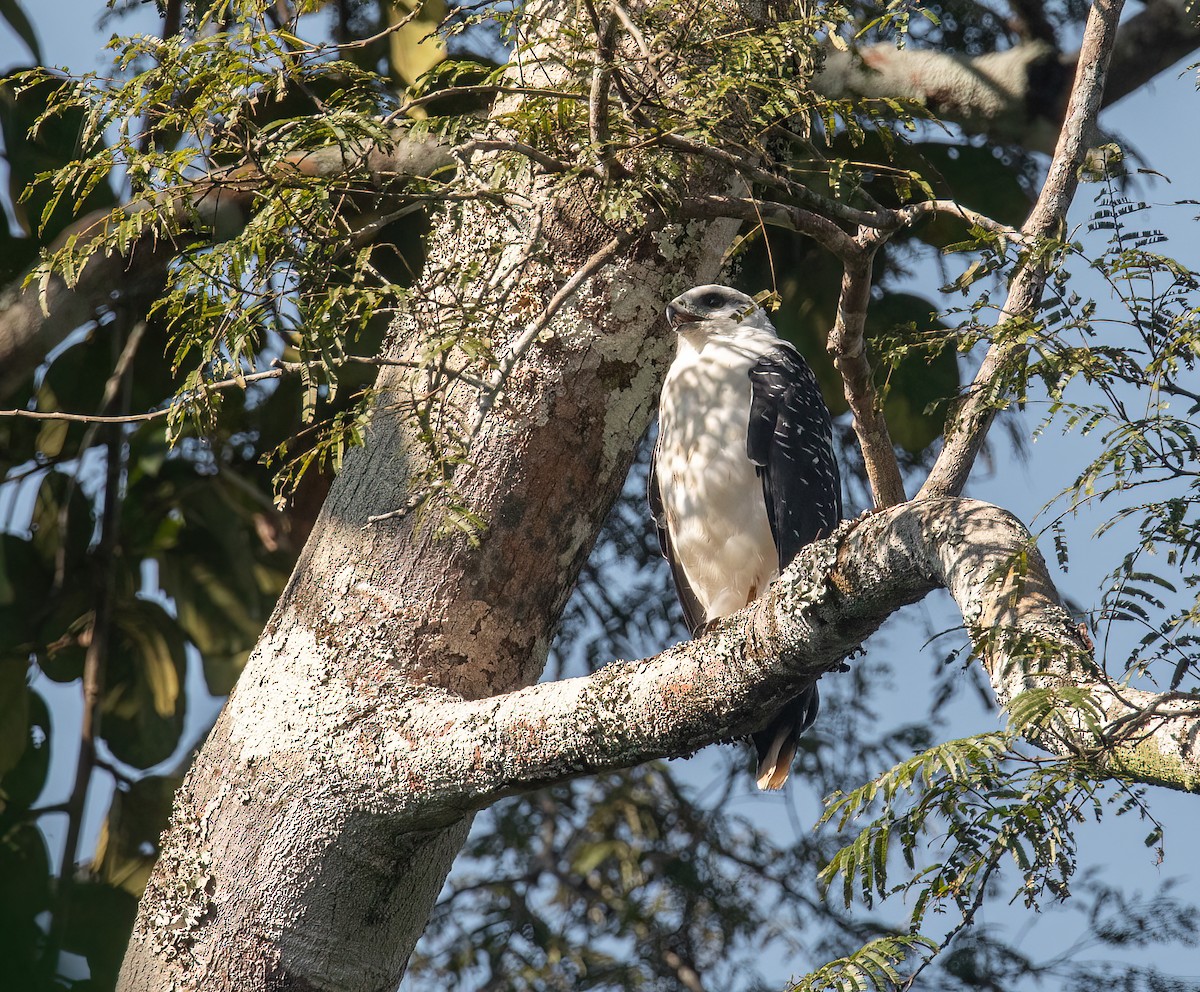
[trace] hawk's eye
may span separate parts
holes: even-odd
[[[722,305],[723,301],[721,295],[714,293],[710,293],[701,298],[701,302],[706,308],[715,309]]]

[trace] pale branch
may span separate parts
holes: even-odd
[[[850,235],[831,220],[812,211],[786,204],[729,195],[712,194],[686,198],[680,202],[680,217],[710,220],[722,217],[783,228],[807,235],[842,260],[857,258],[861,253],[861,249]]]
[[[1048,273],[1045,259],[1026,257],[1013,276],[997,327],[998,339],[991,345],[974,379],[948,423],[943,447],[917,498],[960,495],[996,413],[998,385],[1013,363],[1026,360],[1026,349],[1019,337],[1004,334],[1008,322],[1035,319]],[[1027,241],[1036,242],[1055,237],[1062,227],[1078,184],[1078,172],[1087,152],[1103,96],[1108,65],[1124,0],[1096,0],[1089,12],[1067,115],[1039,198],[1021,231]]]
[[[647,72],[659,90],[663,92],[669,92],[671,87],[659,70],[657,64],[660,56],[652,50],[639,26],[621,4],[615,0],[610,0],[609,8],[632,40],[641,54]]]
[[[893,612],[938,587],[947,589],[961,612],[1002,706],[1024,690],[1049,686],[1081,689],[1091,696],[1112,739],[1097,740],[1086,713],[1074,713],[1050,732],[1036,732],[1034,742],[1058,755],[1090,757],[1099,772],[1189,791],[1200,791],[1200,722],[1193,699],[1183,694],[1157,694],[1114,686],[1097,666],[1072,617],[1061,607],[1053,582],[1028,530],[1012,514],[979,501],[950,499],[903,504],[844,525],[832,538],[808,547],[765,596],[703,637],[639,662],[615,662],[589,677],[540,684],[514,693],[467,703],[439,701],[399,732],[408,746],[415,744],[412,763],[398,771],[398,780],[423,768],[419,803],[479,808],[503,795],[560,779],[692,751],[707,743],[755,730],[775,700],[794,693],[835,667]],[[447,723],[451,724],[431,747],[427,762],[421,744]]]
[[[934,213],[957,218],[968,225],[979,228],[1015,244],[1025,244],[1028,240],[1020,230],[1009,226],[953,200],[940,198],[912,203],[892,210],[899,226],[908,227]]]
[[[744,180],[768,188],[777,189],[798,200],[807,208],[831,219],[860,226],[886,227],[889,222],[888,212],[863,210],[814,192],[803,184],[774,173],[754,164],[750,155],[740,154],[677,134],[667,133],[644,142],[643,146],[657,144],[713,161],[741,176]]]
[[[1086,66],[1091,55],[1085,43],[1075,54],[1061,54],[1047,38],[1033,38],[1002,52],[971,56],[923,50],[913,45],[900,49],[889,43],[867,46],[854,53],[829,50],[822,72],[814,79],[814,89],[833,100],[857,97],[910,100],[929,108],[939,119],[960,125],[965,131],[1036,150],[1052,150],[1067,103],[1069,79],[1079,66]],[[1134,91],[1200,47],[1200,18],[1190,0],[1148,0],[1143,9],[1118,28],[1114,41],[1109,84],[1100,105],[1106,107]]]
[[[936,199],[912,204],[886,212],[887,223],[877,227],[862,226],[851,242],[853,249],[839,252],[844,268],[835,323],[828,336],[827,349],[843,381],[844,393],[853,416],[853,425],[859,441],[876,508],[894,505],[906,499],[903,481],[885,419],[879,406],[865,344],[865,325],[871,294],[873,260],[877,250],[901,227],[907,227],[932,214],[947,214],[1018,243],[1023,242],[1023,236],[986,216],[950,200]]]
[[[70,332],[114,306],[114,291],[119,289],[122,305],[130,312],[144,313],[166,283],[170,264],[201,229],[217,242],[235,237],[247,224],[267,177],[254,166],[240,166],[214,174],[178,190],[125,204],[116,218],[110,210],[96,211],[71,224],[48,249],[52,255],[74,238],[77,253],[90,242],[105,237],[120,218],[155,212],[181,234],[173,239],[148,228],[123,253],[95,251],[70,284],[54,271],[38,279],[36,267],[20,275],[0,295],[0,396],[8,396]],[[378,192],[417,176],[429,176],[454,164],[448,144],[435,139],[411,140],[400,135],[393,145],[359,143],[294,154],[274,168],[277,175],[288,173],[311,178],[337,178],[360,173]]]
[[[883,239],[861,231],[857,241],[861,249],[857,258],[845,260],[835,323],[828,336],[827,349],[843,381],[844,394],[853,416],[853,424],[862,452],[875,507],[882,508],[904,502],[907,497],[885,418],[878,406],[871,368],[866,353],[864,330],[871,292],[874,252]]]
[[[644,660],[613,662],[591,676],[556,681],[470,701],[433,688],[413,689],[405,698],[377,697],[369,710],[353,705],[354,686],[327,673],[351,671],[344,659],[315,660],[319,653],[289,640],[289,650],[314,657],[315,668],[276,694],[286,712],[276,713],[276,726],[296,726],[295,734],[311,734],[310,712],[360,713],[352,724],[327,727],[326,760],[335,763],[348,795],[368,795],[412,830],[437,825],[508,795],[574,777],[680,754],[757,729],[777,704],[836,668],[895,611],[942,587],[954,598],[1002,706],[1027,689],[1056,688],[1083,691],[1094,705],[1064,710],[1047,729],[1025,730],[1034,743],[1056,754],[1089,761],[1096,772],[1188,791],[1200,791],[1200,719],[1193,699],[1181,694],[1153,694],[1114,685],[1097,665],[1074,620],[1061,605],[1048,570],[1027,529],[1010,513],[977,500],[941,499],[906,503],[845,523],[830,538],[808,546],[763,597],[703,635]],[[231,734],[244,759],[303,744],[264,730],[263,714],[233,698]],[[371,740],[377,757],[363,768],[358,741]],[[1108,732],[1096,735],[1093,713]]]
[[[55,272],[42,280],[25,285],[32,272],[22,274],[0,293],[0,398],[10,395],[73,330],[104,312],[112,305],[114,288],[119,287],[123,304],[131,310],[146,312],[165,284],[168,268],[179,249],[168,241],[146,236],[126,255],[93,255],[78,274],[72,287]],[[65,237],[56,242],[56,248],[65,243]],[[91,223],[97,219],[94,215],[84,221]]]
[[[1161,73],[1200,48],[1200,9],[1193,0],[1147,0],[1140,11],[1124,21],[1118,28],[1102,104],[1105,108],[1135,91]],[[1076,56],[1076,62],[1083,57],[1081,53]]]
[[[985,134],[997,140],[1042,149],[1058,130],[1054,108],[1036,107],[1039,112],[1031,113],[1031,105],[1048,92],[1052,101],[1060,90],[1057,86],[1044,87],[1045,76],[1056,72],[1063,75],[1057,51],[1047,42],[1031,41],[1004,51],[974,56],[947,53],[909,46],[901,49],[889,43],[867,46],[854,53],[831,50],[820,73],[814,78],[815,91],[831,99],[863,98],[908,100],[926,107],[939,119],[959,124],[966,132]]]
[[[414,109],[421,108],[440,100],[482,95],[503,96],[543,97],[557,100],[584,101],[589,99],[588,94],[578,93],[550,88],[544,88],[495,84],[477,84],[446,87],[407,101],[385,119],[385,126],[403,122]]]

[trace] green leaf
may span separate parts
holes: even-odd
[[[51,724],[48,709],[42,697],[35,690],[25,689],[27,716],[25,726],[26,743],[18,760],[0,782],[0,791],[4,800],[0,805],[5,810],[27,810],[37,801],[45,785],[49,767]]]
[[[136,914],[137,899],[129,893],[101,882],[76,880],[69,889],[70,897],[63,940],[64,949],[83,956],[87,959],[92,978],[106,988],[114,987]]]
[[[51,863],[42,833],[33,823],[9,823],[0,828],[0,949],[5,987],[16,990],[46,989],[43,955],[45,934],[37,918],[51,907]]]
[[[0,82],[0,129],[10,170],[10,187],[16,195],[25,192],[21,202],[14,194],[11,204],[18,224],[25,233],[35,235],[41,245],[49,245],[76,216],[114,206],[117,201],[107,184],[96,185],[76,209],[56,195],[48,183],[38,183],[38,177],[70,165],[80,152],[80,138],[86,116],[82,109],[74,107],[48,117],[34,128],[36,121],[54,99],[62,95],[68,84],[53,76],[44,76],[39,82],[18,88],[11,80]],[[39,230],[38,223],[44,216],[46,225]]]
[[[175,792],[183,780],[180,776],[151,776],[138,779],[126,789],[115,791],[109,811],[98,837],[91,870],[99,880],[125,891],[135,898],[140,897],[158,856],[158,843],[161,832],[166,828]]]
[[[50,471],[43,480],[37,494],[31,517],[32,543],[46,563],[60,563],[64,577],[75,577],[85,569],[87,554],[95,532],[95,515],[93,506],[76,480],[63,471]]]
[[[170,757],[178,745],[183,723],[183,688],[186,666],[183,638],[175,620],[156,603],[138,599],[118,604],[114,610],[114,634],[109,655],[106,688],[103,699],[101,729],[103,738],[118,759],[137,768],[147,768]]]

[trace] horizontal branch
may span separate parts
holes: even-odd
[[[184,232],[175,240],[163,237],[157,229],[147,230],[124,254],[95,252],[70,284],[56,273],[24,285],[31,272],[24,273],[0,293],[0,397],[8,396],[71,331],[114,306],[114,291],[131,313],[144,313],[165,286],[171,262],[200,230],[218,242],[237,236],[249,220],[267,177],[250,166],[226,170],[156,199],[137,199],[121,208],[127,217],[154,210]],[[401,137],[392,145],[365,143],[327,147],[294,155],[278,166],[304,176],[331,178],[361,172],[380,192],[392,183],[430,174],[454,164],[448,144],[434,139],[411,140]],[[106,234],[114,220],[110,210],[88,213],[65,230],[48,250],[55,252],[75,236],[77,249]]]
[[[764,597],[697,640],[682,643],[646,660],[611,663],[593,675],[542,684],[471,702],[407,683],[403,698],[373,689],[367,710],[341,675],[355,667],[297,640],[294,629],[276,649],[309,659],[314,669],[279,692],[270,723],[295,729],[279,736],[257,708],[230,701],[231,736],[244,759],[300,749],[314,712],[359,713],[359,719],[328,726],[322,753],[338,767],[350,797],[359,789],[415,829],[434,826],[507,795],[566,779],[666,756],[685,755],[716,741],[758,730],[778,705],[847,659],[893,612],[940,587],[947,589],[961,612],[1002,706],[1029,688],[1072,687],[1088,692],[1112,735],[1099,740],[1092,731],[1091,712],[1080,711],[1035,736],[1035,743],[1057,754],[1089,758],[1100,772],[1184,790],[1200,792],[1200,754],[1190,744],[1200,730],[1194,699],[1173,694],[1154,695],[1113,686],[1092,660],[1090,645],[1060,603],[1043,560],[1026,528],[1009,513],[979,501],[948,499],[907,503],[843,524],[831,538],[808,546]],[[362,778],[361,741],[373,741],[369,788]]]
[[[1082,48],[1074,53],[1061,53],[1046,40],[1031,40],[1004,51],[972,56],[884,44],[865,46],[855,53],[830,50],[814,85],[818,92],[835,100],[859,97],[910,100],[929,108],[939,119],[960,125],[965,131],[1034,150],[1051,151],[1066,111],[1072,75],[1092,56]],[[1148,0],[1139,13],[1127,19],[1116,33],[1109,82],[1100,106],[1106,107],[1134,91],[1200,48],[1200,20],[1189,0]]]
[[[45,411],[21,409],[0,410],[0,418],[9,417],[45,421],[60,421],[97,424],[126,424],[147,422],[166,417],[176,405],[198,394],[236,388],[244,389],[248,385],[293,374],[298,374],[311,367],[305,363],[276,360],[269,369],[205,383],[197,389],[174,398],[169,405],[153,410],[134,414],[118,415],[85,414],[61,411]],[[417,368],[419,363],[405,360],[376,357],[347,356],[336,364],[341,365],[357,364],[378,367],[394,366]],[[448,377],[460,379],[479,388],[487,388],[487,384],[465,373],[448,370]]]
[[[717,194],[701,196],[686,198],[680,203],[680,216],[685,219],[699,218],[709,220],[722,217],[787,229],[806,235],[843,260],[858,259],[863,252],[853,237],[828,218],[809,210],[772,201]]]
[[[959,124],[966,132],[982,134],[1003,142],[1023,144],[1036,150],[1043,150],[1056,132],[1057,95],[1062,88],[1053,81],[1053,74],[1070,79],[1054,48],[1045,41],[1032,41],[1001,52],[971,56],[885,43],[865,47],[854,53],[831,50],[819,75],[814,79],[814,89],[832,99],[866,98],[907,100],[927,107],[938,119]],[[1038,101],[1048,95],[1052,106],[1043,108]]]

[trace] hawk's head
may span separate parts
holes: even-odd
[[[765,312],[750,296],[729,287],[718,285],[705,285],[691,289],[677,297],[666,307],[666,318],[676,332],[685,333],[701,330],[707,333],[731,334],[742,328],[773,332],[774,328]]]

